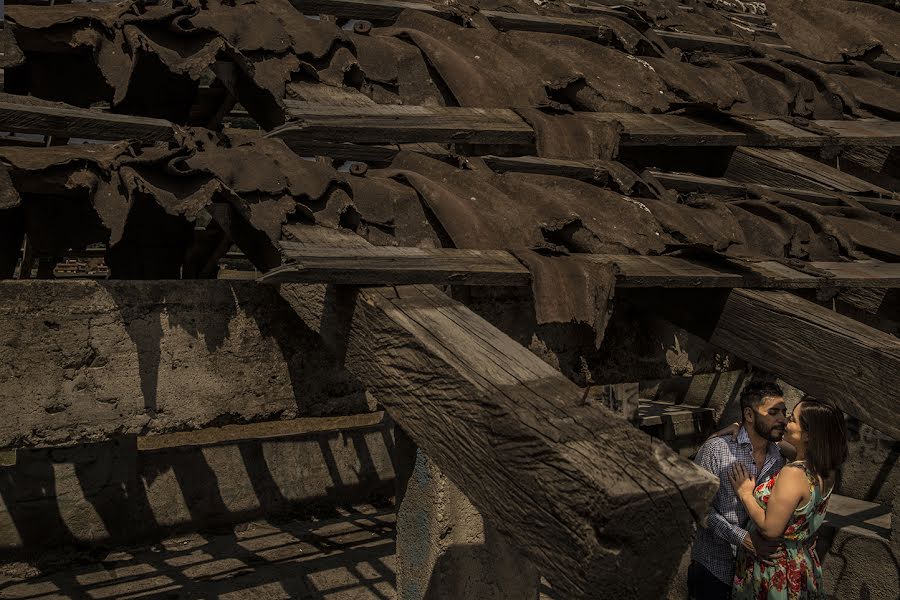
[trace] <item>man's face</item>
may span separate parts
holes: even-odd
[[[780,441],[784,435],[787,422],[786,411],[786,405],[782,396],[767,396],[759,406],[752,410],[753,416],[753,420],[752,425],[755,432],[764,439],[774,442]]]

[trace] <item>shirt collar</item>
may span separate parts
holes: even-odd
[[[738,431],[737,444],[745,444],[750,445],[751,441],[745,428],[742,424]]]

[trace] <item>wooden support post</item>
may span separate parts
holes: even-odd
[[[488,523],[526,555],[565,598],[656,598],[677,566],[697,518],[701,518],[717,488],[717,480],[604,408],[582,406],[582,391],[551,366],[457,302],[430,286],[369,288],[283,284],[279,291],[308,326],[319,332],[328,347],[366,387],[425,454],[464,493]],[[368,247],[368,242],[352,233],[312,226],[288,225],[283,228],[287,236],[306,246]],[[646,555],[654,554],[654,569],[647,570]]]
[[[678,457],[662,443],[645,435],[605,409],[581,406],[581,390],[549,365],[434,287],[360,288],[305,286],[285,283],[280,292],[307,324],[319,331],[325,341],[433,462],[464,492],[485,519],[535,563],[553,586],[568,598],[655,598],[681,557],[695,519],[701,516],[717,486],[713,477]],[[365,246],[363,239],[318,228],[295,227],[334,245],[334,236],[352,245]],[[645,556],[652,552],[657,561],[648,572]]]
[[[900,387],[900,339],[882,332],[787,292],[754,290],[733,290],[706,305],[696,294],[668,295],[657,304],[662,311],[665,305],[676,303],[677,309],[666,310],[665,316],[688,329],[707,338],[710,342],[771,373],[810,394],[834,403],[848,414],[900,441],[900,417],[897,391]],[[696,309],[689,314],[680,307],[691,305]],[[697,314],[704,314],[702,320],[697,319]]]

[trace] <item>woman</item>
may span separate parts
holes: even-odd
[[[735,463],[729,476],[738,496],[746,507],[751,519],[751,530],[756,529],[767,538],[783,538],[784,551],[770,562],[762,560],[739,547],[733,589],[733,600],[791,600],[824,598],[821,567],[814,545],[810,543],[824,520],[828,501],[834,485],[836,469],[847,459],[846,425],[843,414],[836,408],[807,396],[793,410],[786,427],[784,440],[796,450],[795,461],[787,464],[768,481],[754,488],[754,482],[743,465]]]

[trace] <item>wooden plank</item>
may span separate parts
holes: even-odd
[[[40,105],[0,101],[0,130],[19,133],[34,133],[55,136],[103,140],[117,140],[131,139],[148,143],[171,140],[175,137],[172,124],[165,120],[145,117],[113,114],[99,111],[65,106],[53,107]]]
[[[694,517],[704,514],[716,486],[711,476],[676,455],[662,443],[642,433],[602,407],[583,408],[580,389],[545,362],[457,302],[429,286],[386,288],[330,288],[314,303],[301,285],[281,285],[281,293],[305,323],[319,333],[408,435],[463,492],[486,519],[530,559],[558,592],[569,598],[652,597],[665,586],[689,539]],[[652,551],[657,567],[647,572],[645,556]],[[303,240],[304,230],[286,226],[298,240]]]
[[[588,161],[581,161],[561,159],[555,159],[532,156],[506,157],[488,155],[480,158],[491,169],[500,173],[511,172],[530,173],[566,177],[585,181],[604,180],[608,179],[608,172],[601,167]]]
[[[534,132],[513,110],[493,109],[383,105],[352,107],[332,106],[295,102],[288,109],[289,118],[297,120],[272,133],[288,141],[295,136],[309,140],[336,141],[349,141],[360,143],[458,142],[476,144],[533,144]]]
[[[471,285],[524,286],[531,284],[530,273],[513,255],[505,251],[437,248],[372,247],[356,234],[319,227],[303,229],[306,241],[282,241],[281,250],[289,263],[269,271],[259,279],[261,283],[323,283],[353,285],[454,284]],[[617,267],[617,286],[625,288],[735,288],[752,287],[782,289],[813,289],[824,286],[900,288],[900,264],[865,261],[851,263],[825,262],[807,263],[814,272],[821,272],[823,276],[814,276],[775,261],[724,261],[719,264],[708,264],[672,256],[572,254],[573,258],[594,263],[613,264]],[[330,240],[337,235],[341,236],[337,246]]]
[[[297,102],[289,108],[290,117],[298,120],[274,131],[270,135],[282,138],[290,145],[322,143],[325,148],[344,142],[382,144],[439,142],[448,143],[534,145],[534,132],[514,111],[503,109],[377,105],[365,107],[326,106]],[[664,145],[671,146],[738,146],[753,143],[764,145],[837,145],[845,142],[857,145],[900,145],[900,123],[883,121],[871,122],[857,121],[855,129],[842,122],[836,136],[816,135],[802,130],[773,132],[755,134],[736,130],[738,125],[752,128],[752,122],[735,119],[735,130],[680,115],[645,115],[626,113],[582,113],[584,119],[621,122],[623,126],[622,146]],[[52,107],[0,102],[0,130],[108,140],[133,139],[149,143],[173,139],[172,125],[164,120],[105,113],[86,109]],[[816,122],[822,127],[832,127],[834,122]],[[386,157],[392,150],[381,149]]]
[[[879,194],[889,199],[892,195],[890,191],[794,151],[785,149],[739,147],[734,151],[724,177],[740,183],[755,183],[783,187],[791,187],[818,190],[831,190],[852,194]]]
[[[382,247],[348,248],[330,248],[299,246],[294,242],[286,241],[281,244],[285,257],[294,262],[269,272],[260,279],[260,283],[311,282],[325,282],[337,284],[370,285],[399,285],[415,283],[510,286],[531,285],[530,272],[508,252],[489,250],[437,249]]]
[[[339,17],[391,22],[396,20],[403,10],[412,9],[456,20],[459,16],[447,8],[425,3],[379,0],[292,0],[292,5],[305,14],[316,15],[325,14]],[[563,34],[586,38],[605,38],[610,36],[609,28],[575,18],[533,15],[489,10],[481,10],[480,14],[484,16],[498,29]]]
[[[900,440],[900,416],[897,399],[900,388],[900,339],[872,328],[789,293],[777,291],[734,290],[728,296],[713,332],[709,338],[710,342],[774,374],[808,393],[833,402],[845,411],[896,440]]]
[[[854,287],[895,288],[900,287],[900,264],[883,262],[873,261],[841,262],[820,262],[812,263],[816,268],[828,272],[841,286]]]
[[[269,134],[282,138],[290,145],[305,142],[320,141],[332,144],[343,142],[382,144],[417,142],[532,145],[535,141],[532,129],[512,110],[457,107],[438,107],[387,105],[350,107],[294,102],[289,107],[289,117],[297,120],[273,131]],[[623,126],[621,141],[622,146],[692,146],[733,147],[749,145],[776,146],[805,146],[842,145],[845,141],[840,130],[833,135],[821,135],[778,121],[755,121],[736,118],[715,123],[688,116],[627,113],[579,113],[579,117],[587,121],[618,122]],[[872,120],[878,123],[860,122],[856,130],[842,124],[843,130],[849,136],[847,144],[900,145],[900,123]],[[835,121],[814,122],[821,130],[828,130]],[[861,142],[863,134],[870,136]]]
[[[715,178],[683,173],[669,173],[653,170],[647,172],[665,187],[684,193],[696,192],[738,197],[743,197],[752,193],[752,188],[767,190],[780,194],[793,197],[824,206],[842,206],[847,204],[840,193],[823,190],[817,186],[821,191],[774,186],[755,183],[751,184],[735,182],[724,178]],[[847,197],[871,210],[887,215],[900,215],[900,201],[887,198],[874,198],[848,194]]]

